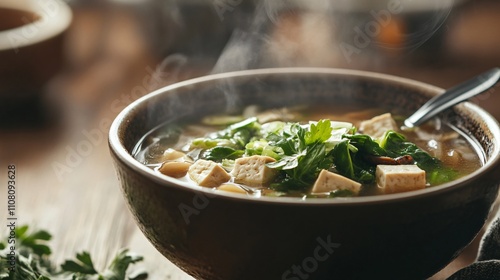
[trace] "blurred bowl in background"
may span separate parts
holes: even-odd
[[[376,64],[383,65],[389,62],[401,62],[406,63],[410,61],[413,64],[435,63],[443,59],[447,52],[445,44],[448,23],[456,11],[460,9],[467,0],[452,0],[434,1],[430,0],[420,1],[403,0],[397,1],[389,0],[371,1],[359,0],[357,1],[338,1],[333,10],[333,16],[336,20],[337,32],[338,47],[348,63],[367,60],[370,65]]]
[[[48,82],[61,68],[63,61],[63,37],[72,20],[72,11],[66,3],[59,0],[38,1],[32,0],[1,0],[0,6],[0,115],[2,125],[6,122],[38,121],[42,110],[44,87]]]

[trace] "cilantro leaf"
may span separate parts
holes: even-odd
[[[143,257],[130,252],[126,249],[124,249],[119,252],[110,265],[104,272],[101,276],[103,280],[120,280],[125,279],[127,269],[128,269],[129,265],[143,260]],[[144,277],[144,273],[142,273],[140,277]]]
[[[321,169],[328,169],[332,164],[332,160],[327,155],[325,143],[331,136],[332,128],[329,120],[321,120],[316,124],[312,123],[308,128],[304,128],[297,123],[290,124],[280,131],[268,135],[267,140],[271,146],[279,147],[283,151],[283,155],[276,162],[268,164],[268,167],[277,169],[284,173],[284,179],[279,183],[272,184],[271,187],[276,190],[297,189],[303,189],[308,187],[313,183]]]
[[[41,230],[30,232],[28,226],[21,226],[16,229],[15,247],[17,254],[12,257],[11,248],[7,245],[11,239],[6,238],[5,242],[0,242],[0,280],[43,280],[60,279],[83,280],[125,280],[127,276],[127,271],[130,265],[143,260],[143,257],[129,252],[126,250],[121,250],[103,273],[99,273],[95,268],[90,255],[88,252],[83,252],[76,255],[76,260],[66,260],[61,266],[61,270],[56,270],[48,258],[51,251],[47,244],[43,244],[51,239],[52,235],[45,230]],[[127,278],[133,280],[142,280],[147,279],[148,275],[143,271]],[[15,263],[13,268],[11,263]]]
[[[2,263],[2,266],[0,266],[0,279],[11,280],[50,280],[50,275],[40,262],[39,258],[35,255],[30,255],[27,257],[20,254],[16,254],[14,262],[11,257],[5,250],[0,253],[0,263]],[[16,268],[12,269],[12,264],[15,263],[15,267]]]
[[[243,155],[244,154],[244,150],[236,150],[230,147],[226,147],[218,146],[207,150],[203,153],[202,158],[209,160],[220,162],[224,159],[235,159]]]
[[[259,134],[261,126],[256,117],[252,118],[249,118],[237,123],[235,123],[220,131],[211,134],[206,137],[194,139],[190,144],[190,149],[199,148],[204,151],[200,154],[200,158],[219,162],[223,159],[233,159],[239,157],[244,154],[246,145],[250,142],[252,138]]]
[[[96,269],[95,269],[91,258],[89,253],[87,252],[83,252],[81,253],[77,253],[76,257],[77,261],[71,260],[66,260],[61,266],[62,270],[66,272],[70,272],[86,274],[95,274],[97,273]]]
[[[309,145],[314,143],[315,142],[324,142],[330,138],[332,133],[332,129],[330,120],[324,119],[319,121],[318,120],[317,124],[312,123],[310,126],[309,131],[306,132],[305,137],[305,141],[306,145]]]
[[[28,233],[28,226],[22,226],[16,229],[16,236],[20,244],[26,248],[28,248],[35,254],[39,256],[47,255],[51,255],[51,250],[45,243],[51,240],[52,237],[51,234],[43,230],[39,230],[32,233]]]

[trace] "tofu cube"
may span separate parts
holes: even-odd
[[[225,182],[229,181],[231,177],[222,167],[213,161],[203,160],[200,159],[190,166],[188,170],[189,177],[200,186],[213,188],[218,186]]]
[[[265,185],[271,182],[275,177],[277,173],[277,170],[267,167],[266,164],[271,162],[275,162],[275,159],[267,156],[263,156],[253,155],[255,156],[245,157],[239,158],[235,160],[234,168],[231,174],[234,176],[234,182],[250,186],[254,186],[257,187]]]
[[[376,171],[376,180],[378,185],[382,190],[385,194],[393,193],[397,193],[410,191],[415,190],[424,189],[426,185],[426,175],[425,171],[421,169],[416,165],[378,165]]]
[[[323,193],[330,192],[338,190],[347,190],[352,191],[356,196],[360,192],[361,184],[357,182],[343,176],[326,170],[322,170],[319,175],[313,186],[311,193]]]
[[[375,117],[369,120],[362,121],[358,129],[363,133],[369,135],[374,138],[378,138],[382,136],[385,132],[389,130],[393,130],[397,131],[399,129],[391,114],[387,113]]]

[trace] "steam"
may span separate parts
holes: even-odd
[[[152,74],[151,80],[157,82],[149,84],[149,90],[152,91],[164,86],[171,84],[179,80],[181,72],[186,68],[188,61],[188,57],[182,54],[178,53],[173,54],[168,56],[159,63]]]
[[[335,1],[325,0],[302,1],[298,0],[266,0],[253,2],[253,13],[248,12],[248,6],[244,7],[244,1],[229,1],[230,9],[224,9],[224,18],[216,17],[215,21],[224,30],[229,26],[233,27],[230,36],[220,54],[214,61],[211,73],[216,73],[270,67],[307,66],[334,67],[347,67],[354,61],[359,66],[369,66],[382,60],[380,56],[372,54],[382,51],[398,50],[402,54],[414,52],[436,35],[446,22],[454,5],[455,0],[423,0],[419,1],[409,0],[387,0],[383,1],[361,0],[352,1],[344,0]],[[178,53],[165,59],[159,67],[160,75],[166,67],[183,68],[196,54],[182,54]],[[185,25],[194,23],[182,21],[178,8],[172,7],[170,12],[176,25],[187,30],[177,30],[177,34],[190,31]],[[396,43],[384,39],[383,32],[387,33],[393,25],[397,28]],[[199,53],[203,52],[205,46],[199,46]],[[237,17],[236,23],[231,17]],[[184,51],[180,47],[177,51]]]
[[[268,1],[261,2],[256,8],[255,13],[246,26],[235,29],[213,68],[212,73],[218,73],[249,69],[258,68],[261,60],[260,54],[261,54],[264,46],[269,41],[269,37],[267,29],[270,27],[271,21],[269,15],[275,18],[277,13],[282,6],[281,3],[285,0],[280,0],[273,4],[266,4]]]
[[[299,66],[333,66],[339,59],[339,53],[331,52],[335,36],[335,27],[331,15],[331,1],[294,1],[279,0],[275,1],[262,1],[256,6],[255,11],[245,28],[235,29],[213,69],[212,73],[218,73],[241,70],[270,67]]]
[[[259,66],[259,56],[257,55],[261,50],[263,45],[264,45],[268,39],[257,33],[241,30],[235,30],[219,58],[213,68],[212,73],[219,73],[256,68]]]
[[[265,12],[270,21],[274,23],[277,23],[280,11],[283,11],[290,7],[286,0],[277,0],[275,1],[265,1],[261,2],[262,8]]]

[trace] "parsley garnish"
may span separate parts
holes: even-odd
[[[89,280],[126,280],[124,279],[136,280],[147,279],[147,273],[142,272],[137,273],[133,276],[127,275],[127,270],[130,265],[143,260],[143,258],[125,249],[119,251],[109,266],[102,272],[98,272],[95,268],[90,255],[88,252],[77,253],[75,260],[67,260],[58,268],[52,264],[49,258],[51,250],[47,243],[52,238],[51,234],[43,230],[34,231],[30,232],[28,226],[21,226],[15,230],[16,236],[15,243],[12,243],[13,238],[0,242],[0,280],[50,280],[54,279]],[[12,257],[11,246],[15,246],[15,257]]]
[[[282,157],[274,163],[269,163],[268,166],[283,171],[285,178],[278,183],[272,184],[271,187],[277,190],[296,189],[304,189],[308,187],[313,183],[321,169],[328,169],[332,164],[332,158],[327,156],[326,146],[325,142],[331,137],[332,129],[330,120],[320,120],[320,121],[305,128],[296,123],[291,124],[288,129],[284,129],[275,133],[270,133],[265,140],[269,141],[269,145],[281,148],[284,151]]]

